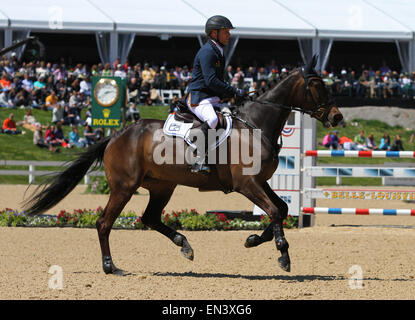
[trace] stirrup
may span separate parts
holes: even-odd
[[[200,173],[198,172],[205,173],[210,173],[211,170],[209,166],[203,163],[196,163],[191,166],[191,172],[194,173]]]
[[[200,158],[198,157],[196,162],[195,163],[191,165],[191,172],[196,173],[202,172],[203,173],[210,173],[211,170],[209,165],[205,164],[205,161],[206,157],[202,158]]]

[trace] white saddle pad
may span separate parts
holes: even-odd
[[[188,145],[195,149],[197,149],[196,145],[190,141],[189,134],[190,134],[190,130],[193,126],[193,123],[187,123],[175,120],[174,117],[174,113],[171,113],[166,120],[163,129],[164,134],[171,136],[179,137],[184,139]],[[227,139],[231,132],[232,128],[232,120],[231,116],[227,114],[223,114],[226,122],[226,127],[218,138],[216,144],[211,146],[210,150],[217,148],[221,143]]]

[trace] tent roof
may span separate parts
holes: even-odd
[[[316,32],[314,27],[300,18],[278,3],[272,0],[255,0],[254,2],[248,1],[198,0],[187,0],[186,2],[203,15],[204,19],[203,24],[205,23],[207,18],[217,14],[225,16],[229,18],[236,29],[231,33],[237,34],[243,37],[258,37],[262,38],[271,37],[311,37],[315,36]]]
[[[54,29],[86,31],[110,30],[114,30],[114,24],[112,20],[86,0],[74,0],[70,1],[60,0],[44,0],[40,1],[22,0],[17,1],[8,1],[7,4],[3,5],[0,10],[6,15],[10,22],[10,27],[14,29],[26,28],[34,30]],[[57,23],[61,18],[62,24]]]
[[[247,38],[308,38],[316,36],[327,38],[355,40],[411,40],[415,31],[415,2],[411,0],[350,0],[346,1],[336,0],[257,0],[253,2],[245,0],[156,0],[148,1],[124,0],[45,0],[39,1],[21,0],[17,2],[10,1],[0,8],[0,29],[9,26],[13,29],[30,29],[34,31],[78,31],[89,32],[102,31],[135,32],[139,34],[158,35],[162,34],[177,35],[190,35],[203,34],[206,19],[212,15],[221,14],[227,16],[236,28],[232,33]],[[56,17],[61,17],[62,21],[61,27],[54,22]]]
[[[412,31],[415,32],[415,19],[414,21],[415,13],[415,4],[413,0],[396,0],[392,1],[388,0],[365,0],[370,4],[378,9],[387,15],[404,25]]]
[[[164,33],[173,34],[197,34],[203,32],[203,28],[205,21],[204,17],[195,11],[188,5],[184,2],[180,0],[154,0],[142,2],[143,1],[121,0],[114,1],[112,0],[88,0],[93,4],[100,9],[115,22],[117,31],[124,32],[130,32],[154,34],[160,34]]]
[[[400,17],[392,18],[363,0],[350,0],[346,1],[322,0],[315,1],[303,0],[275,0],[289,8],[311,24],[318,30],[318,36],[339,39],[377,39],[381,40],[404,39],[412,39],[412,32],[405,26],[399,22]],[[410,4],[413,8],[415,3]]]

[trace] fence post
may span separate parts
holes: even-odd
[[[34,174],[35,170],[35,166],[33,164],[29,164],[29,184],[31,184],[35,182],[35,176]]]
[[[87,173],[84,177],[84,184],[89,184],[89,176]]]

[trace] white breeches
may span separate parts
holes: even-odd
[[[220,101],[219,97],[209,97],[211,98],[207,98],[200,101],[198,106],[194,107],[189,106],[189,102],[187,102],[188,106],[189,109],[203,122],[207,122],[209,126],[211,129],[215,129],[218,123],[218,120],[214,107],[221,107]]]

